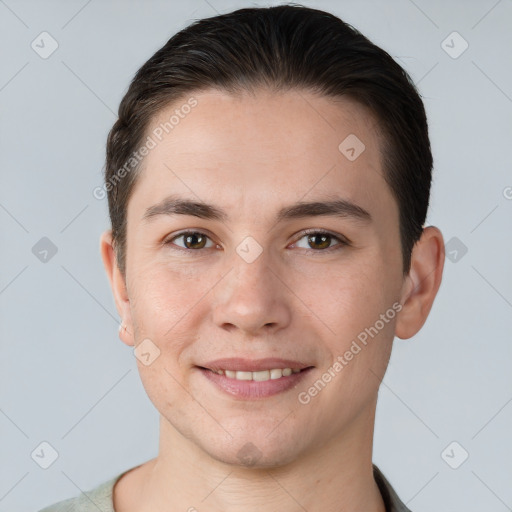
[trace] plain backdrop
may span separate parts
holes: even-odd
[[[109,225],[106,199],[96,200],[92,191],[102,184],[105,142],[120,101],[135,71],[176,32],[194,20],[242,7],[276,5],[266,2],[213,0],[167,1],[28,1],[0,0],[0,243],[0,341],[0,512],[30,511],[76,495],[158,454],[158,415],[141,384],[132,350],[118,339],[118,317],[99,254],[99,236]],[[435,166],[428,225],[436,225],[443,231],[447,253],[443,282],[425,327],[411,340],[396,339],[390,365],[381,387],[375,433],[374,460],[414,512],[500,512],[512,509],[512,374],[512,267],[512,153],[512,4],[511,0],[451,1],[442,0],[342,1],[305,1],[301,4],[328,10],[354,26],[400,61],[418,86],[427,108]]]

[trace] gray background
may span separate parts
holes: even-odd
[[[176,32],[195,19],[246,6],[278,3],[213,0],[192,0],[188,2],[32,1],[0,0],[0,166],[1,172],[0,205],[1,240],[0,265],[1,356],[0,361],[0,512],[34,511],[56,501],[74,496],[158,454],[158,415],[141,384],[132,350],[117,339],[118,317],[99,255],[99,236],[108,225],[106,200],[95,200],[91,191],[102,183],[105,141],[120,100],[136,70]],[[448,248],[443,282],[425,327],[412,340],[396,340],[390,366],[381,387],[376,426],[374,460],[414,512],[512,511],[511,375],[512,273],[511,266],[512,200],[511,147],[512,139],[512,1],[506,0],[457,1],[396,0],[387,2],[303,1],[304,5],[326,9],[343,18],[389,52],[407,69],[420,89],[428,111],[435,164],[431,206],[427,222],[442,229]],[[44,60],[30,45],[45,30],[59,43],[56,51]],[[42,262],[31,250],[43,236],[49,238],[59,251]],[[38,458],[43,440],[55,448],[59,456],[48,469],[41,468],[51,451]],[[450,33],[457,31],[470,46],[458,56],[465,43]]]

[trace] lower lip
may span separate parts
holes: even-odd
[[[293,373],[288,376],[283,376],[278,379],[264,381],[242,380],[233,379],[203,368],[198,368],[201,372],[209,381],[213,383],[220,389],[230,395],[242,399],[259,399],[269,397],[286,391],[296,386],[309,372],[312,368],[305,369],[298,373]]]

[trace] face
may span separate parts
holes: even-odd
[[[398,207],[384,179],[377,124],[364,107],[347,99],[335,101],[304,91],[273,93],[266,91],[236,96],[212,90],[193,94],[197,103],[145,157],[143,168],[127,208],[126,303],[118,307],[129,330],[124,340],[146,355],[137,362],[144,387],[164,420],[214,459],[234,464],[280,465],[304,457],[328,443],[349,438],[372,427],[378,386],[388,363],[404,283],[399,232]],[[154,118],[147,134],[168,120],[180,105],[174,104]]]

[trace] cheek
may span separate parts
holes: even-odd
[[[368,254],[365,259],[356,257],[348,258],[344,262],[322,267],[318,265],[314,273],[309,274],[301,273],[301,277],[294,280],[292,289],[297,290],[297,294],[317,317],[322,320],[331,335],[336,341],[342,347],[367,326],[372,325],[387,308],[391,307],[389,300],[392,295],[387,288],[388,285],[382,267],[377,260]]]
[[[174,424],[178,424],[183,421],[183,429],[187,428],[187,425],[192,423],[189,417],[193,415],[193,406],[190,402],[189,394],[183,392],[183,384],[180,380],[179,372],[169,364],[169,361],[164,352],[149,366],[145,366],[138,361],[137,363],[140,377],[143,386],[148,397],[158,412],[169,419]]]
[[[188,271],[175,270],[179,266],[175,266],[153,263],[140,267],[134,280],[131,289],[136,299],[131,305],[136,343],[148,338],[156,344],[162,355],[157,361],[165,364],[165,368],[178,375],[177,370],[181,372],[180,365],[188,347],[193,345],[202,322],[206,321],[208,314],[208,293],[219,279],[208,272],[202,272],[192,279]]]
[[[379,259],[375,256],[365,263],[361,258],[356,265],[347,266],[324,276],[320,275],[309,287],[310,293],[317,299],[312,302],[318,315],[329,328],[328,335],[324,338],[330,353],[329,365],[342,358],[343,369],[339,372],[333,389],[350,401],[353,395],[355,402],[369,400],[377,387],[385,371],[388,362],[394,336],[394,327],[396,319],[396,311],[392,307],[395,301],[395,293],[394,286]]]
[[[203,293],[204,279],[193,279],[188,273],[171,269],[169,265],[164,265],[153,261],[145,265],[139,266],[129,293],[135,297],[134,301],[130,300],[132,309],[137,320],[139,329],[144,332],[149,330],[159,332],[163,329],[168,329],[189,311],[191,310],[194,304]]]
[[[194,333],[189,322],[189,314],[199,297],[193,283],[178,278],[173,272],[166,271],[155,264],[140,268],[132,287],[136,300],[131,305],[137,349],[142,354],[144,343],[150,340],[145,351],[157,355],[150,364],[144,364],[144,358],[137,359],[137,364],[142,383],[151,401],[160,412],[169,407],[179,409],[183,403],[182,381],[180,364],[182,355],[186,349],[194,341]]]

